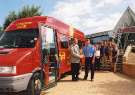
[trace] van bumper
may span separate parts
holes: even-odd
[[[5,77],[0,77],[0,92],[17,92],[21,91],[26,90],[30,79],[32,75],[32,73],[27,73],[29,74],[17,75],[19,76]]]

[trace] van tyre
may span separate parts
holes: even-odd
[[[40,95],[42,85],[41,82],[41,78],[39,73],[35,73],[31,79],[28,86],[26,93],[26,95]]]

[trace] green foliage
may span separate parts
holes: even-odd
[[[4,29],[13,21],[17,19],[17,15],[16,15],[15,11],[11,11],[13,12],[10,12],[8,16],[7,16],[5,20],[4,24],[3,28],[4,26]]]
[[[4,31],[3,30],[3,27],[0,26],[0,32]]]
[[[43,13],[40,12],[40,7],[36,6],[30,6],[32,7],[26,6],[25,6],[17,13],[14,11],[10,12],[8,16],[6,18],[3,26],[4,28],[4,29],[13,21],[17,19],[29,17],[35,16],[39,16]]]
[[[18,14],[18,18],[22,18],[36,16],[40,16],[41,14],[41,12],[39,12],[40,8],[41,7],[35,6],[30,7],[28,6],[24,6],[20,12]]]
[[[0,33],[2,31],[2,27],[0,27]]]

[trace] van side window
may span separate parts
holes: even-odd
[[[61,36],[60,39],[61,48],[68,48],[68,38],[65,36]]]
[[[74,38],[69,38],[69,46],[71,46],[73,44]]]
[[[68,42],[67,41],[63,41],[62,43],[61,41],[61,48],[68,48]]]
[[[78,40],[78,45],[80,49],[82,48],[83,44],[84,43],[80,40]]]

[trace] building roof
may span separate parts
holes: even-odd
[[[124,27],[134,26],[135,24],[135,14],[130,7],[128,7],[123,14],[116,25],[112,31],[113,33],[114,38],[117,32],[120,28],[126,28]]]
[[[95,34],[86,35],[86,38],[92,38],[100,36],[104,36],[108,35],[109,36],[111,30],[107,30],[109,31],[105,31],[94,33]]]

